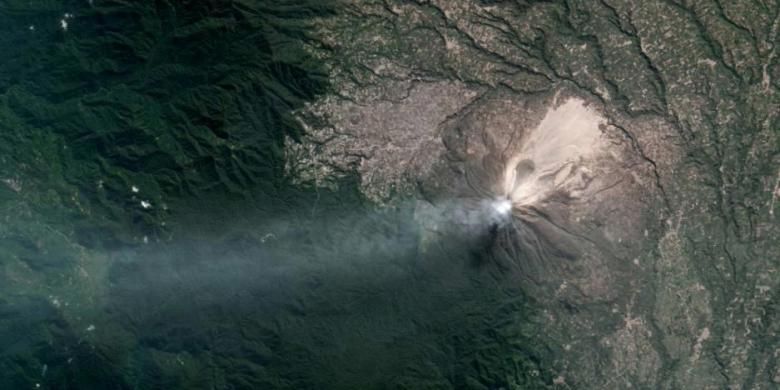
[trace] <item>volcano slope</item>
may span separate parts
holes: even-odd
[[[427,211],[452,199],[509,198],[513,205],[511,223],[500,227],[486,257],[481,259],[503,283],[512,282],[537,299],[546,331],[542,341],[552,353],[549,385],[561,388],[776,388],[780,382],[780,339],[778,335],[780,226],[777,221],[780,192],[780,154],[778,37],[780,8],[776,2],[672,1],[404,1],[349,1],[351,12],[319,23],[320,43],[309,50],[330,63],[331,81],[339,89],[299,112],[308,134],[299,142],[287,142],[287,171],[301,181],[332,187],[347,171],[360,173],[362,192],[373,201],[390,203],[400,194],[416,194],[425,200],[417,204],[423,247],[444,228]]]

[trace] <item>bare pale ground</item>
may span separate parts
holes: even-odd
[[[520,206],[533,204],[555,192],[565,191],[572,194],[583,189],[580,177],[586,167],[582,165],[604,148],[599,127],[606,121],[586,105],[584,101],[572,97],[562,102],[554,101],[541,123],[522,137],[522,145],[519,151],[507,161],[504,176],[504,194],[515,204]]]

